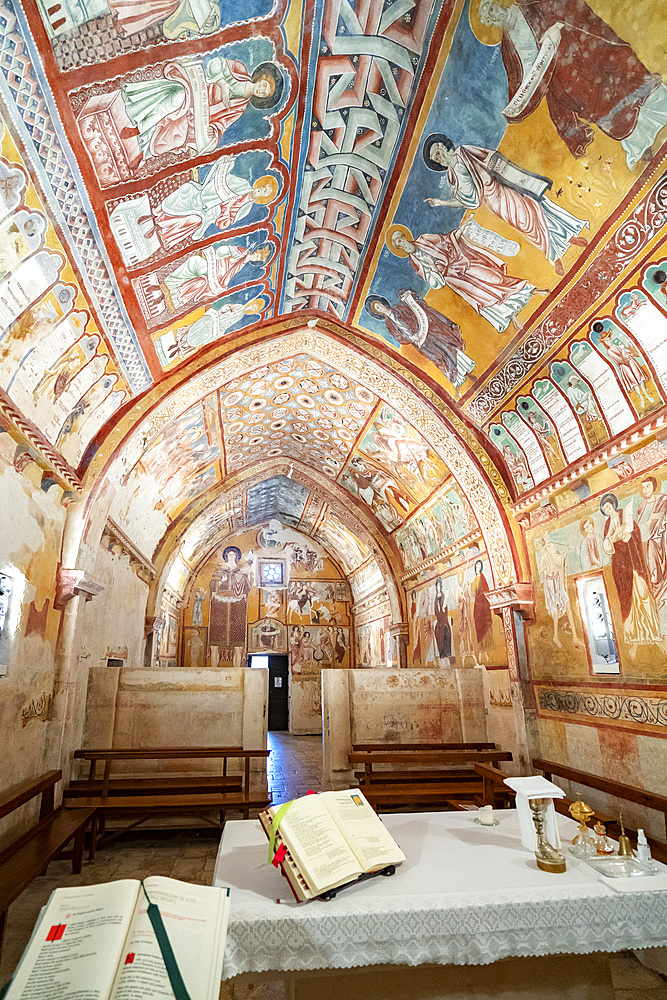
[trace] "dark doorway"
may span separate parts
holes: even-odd
[[[268,656],[269,680],[268,730],[273,731],[288,730],[288,659],[287,655],[272,654]]]
[[[251,654],[248,664],[251,668],[256,667],[269,668],[268,731],[283,731],[288,730],[289,709],[288,686],[288,655],[270,654]]]

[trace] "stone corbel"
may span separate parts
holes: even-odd
[[[56,580],[56,593],[53,607],[57,610],[63,610],[66,604],[73,598],[82,595],[87,603],[105,589],[102,585],[86,579],[84,571],[79,569],[67,569],[62,567],[58,569]]]
[[[160,632],[164,624],[164,618],[157,616],[147,616],[145,620],[144,637],[145,639],[153,632]]]
[[[533,584],[529,582],[516,582],[487,592],[486,597],[493,612],[503,618],[503,608],[511,608],[519,613],[524,620],[535,621],[535,597]]]
[[[38,464],[37,458],[33,452],[25,446],[19,445],[16,449],[13,461],[13,464],[16,471],[20,473],[24,472],[26,468],[33,463]]]

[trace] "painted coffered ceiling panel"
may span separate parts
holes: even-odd
[[[277,520],[282,525],[297,525],[303,512],[308,495],[308,491],[304,486],[285,476],[276,476],[248,489],[246,504],[246,523],[250,525]]]
[[[229,477],[244,476],[260,458],[300,462],[329,477],[340,497],[367,510],[387,537],[426,515],[449,472],[475,510],[502,579],[512,572],[493,503],[510,498],[528,502],[590,461],[601,461],[606,441],[620,439],[667,406],[664,366],[667,178],[667,12],[657,0],[253,0],[0,0],[0,400],[4,414],[65,482],[76,490],[130,409],[150,397],[152,415],[135,434],[117,434],[126,452],[114,473],[113,517],[123,526],[134,522],[149,552],[184,510]],[[226,351],[262,345],[264,337],[323,322],[337,323],[337,336],[360,345],[356,367],[302,348],[234,367]],[[401,391],[381,389],[371,360],[380,352],[400,378],[418,380],[424,408],[446,400],[457,427],[446,436]],[[323,505],[309,497],[301,514],[310,529],[325,532]],[[180,406],[162,407],[181,377]],[[228,371],[216,382],[211,374],[223,355]],[[421,555],[415,527],[410,558]],[[280,489],[264,506],[284,503]],[[491,456],[479,472],[479,448]],[[444,520],[441,535],[458,544]]]

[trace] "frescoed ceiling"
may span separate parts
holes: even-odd
[[[369,518],[407,568],[431,551],[434,523],[441,548],[477,531],[495,552],[507,504],[539,502],[553,483],[572,479],[667,406],[667,175],[667,14],[657,0],[242,0],[0,0],[0,407],[3,419],[63,484],[76,492],[112,482],[110,515],[149,556],[169,529],[216,490],[242,484],[261,461],[267,474],[243,494],[243,517],[254,523],[277,516],[341,546],[345,527],[313,505],[306,487],[270,468],[286,462],[325,478],[337,499]],[[355,352],[354,364],[314,348],[319,332]],[[304,331],[291,350],[263,353],[263,343]],[[348,569],[359,565],[368,544],[358,538],[346,548]],[[507,540],[494,571],[498,580],[513,576]],[[256,358],[233,364],[236,353],[255,349]]]

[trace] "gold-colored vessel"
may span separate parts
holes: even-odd
[[[622,857],[634,857],[634,852],[630,841],[625,832],[622,814],[619,814],[619,822],[621,829],[621,833],[618,839],[618,855]]]
[[[538,868],[546,872],[557,873],[563,873],[566,869],[566,858],[546,840],[544,828],[547,808],[551,799],[543,798],[530,798],[530,804],[537,837],[537,848],[535,855]]]

